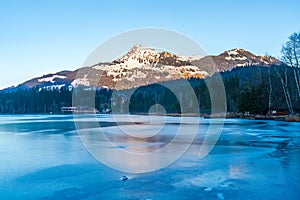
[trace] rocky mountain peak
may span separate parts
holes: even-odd
[[[134,45],[129,51],[119,58],[110,63],[101,63],[88,67],[81,68],[74,71],[65,71],[36,78],[19,85],[14,89],[21,88],[28,88],[32,87],[47,88],[58,88],[66,86],[77,87],[81,85],[88,87],[102,87],[114,89],[126,89],[158,82],[174,80],[185,78],[205,78],[219,72],[229,71],[237,67],[256,66],[267,66],[281,64],[283,63],[271,56],[257,56],[250,52],[243,49],[237,48],[225,51],[219,55],[202,57],[198,55],[188,56],[184,56],[176,55],[170,52],[155,49],[138,45]]]
[[[184,57],[178,56],[172,53],[165,51],[160,51],[153,48],[145,47],[141,45],[134,45],[125,55],[113,61],[113,63],[125,63],[125,64],[129,62],[136,61],[139,63],[146,65],[158,65],[156,64],[175,66],[182,66],[191,65],[191,64],[188,59]]]

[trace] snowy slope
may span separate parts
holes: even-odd
[[[257,56],[246,50],[238,48],[226,51],[219,55],[202,57],[200,55],[184,56],[176,55],[169,52],[156,50],[156,49],[144,47],[140,45],[135,45],[123,56],[109,63],[101,63],[88,67],[81,68],[74,71],[64,71],[54,74],[50,74],[27,81],[19,86],[10,88],[10,90],[21,88],[27,88],[36,87],[48,89],[58,89],[64,86],[71,88],[80,86],[93,87],[104,87],[114,89],[126,89],[163,81],[174,80],[184,78],[205,78],[212,75],[217,72],[229,71],[236,67],[244,67],[254,65],[267,66],[281,64],[281,62],[275,58],[270,56]]]

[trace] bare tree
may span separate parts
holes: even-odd
[[[287,70],[285,67],[284,72],[284,77],[281,75],[277,68],[276,67],[275,71],[279,78],[281,83],[282,87],[284,93],[287,106],[290,113],[294,113],[292,103],[290,95],[288,88],[288,83]]]
[[[268,78],[269,88],[268,103],[268,111],[269,113],[267,114],[271,115],[271,111],[272,99],[272,89],[273,91],[271,79],[270,67],[268,67]]]
[[[300,97],[300,85],[299,87],[300,79],[299,69],[300,67],[299,63],[300,61],[300,32],[298,33],[295,32],[290,35],[287,42],[282,46],[281,53],[283,54],[282,58],[285,63],[291,67],[295,68],[294,69],[293,71],[295,80],[298,97],[299,99]]]

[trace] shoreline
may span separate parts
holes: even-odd
[[[205,119],[215,119],[219,118],[232,119],[237,119],[258,120],[273,120],[277,121],[294,122],[300,122],[300,114],[280,115],[275,116],[273,115],[251,115],[247,116],[235,113],[230,113],[222,114],[224,113],[208,115],[210,114],[192,113],[182,113],[184,114],[178,113],[163,113],[165,114],[157,113],[152,113],[149,115],[158,116],[181,117],[202,117]],[[113,113],[34,113],[18,114],[14,114],[0,113],[0,115],[4,116],[8,116],[12,115],[16,116],[21,115],[72,115],[89,114],[93,114],[97,115],[99,114],[106,115],[110,115]],[[128,113],[131,115],[136,115],[147,116],[150,114],[148,113]],[[123,113],[114,113],[117,114],[125,114]]]

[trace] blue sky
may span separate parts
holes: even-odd
[[[165,28],[177,31],[190,37],[198,43],[210,54],[219,54],[225,50],[240,47],[257,54],[269,54],[279,57],[281,46],[292,32],[300,31],[300,0],[289,0],[281,1],[271,0],[261,1],[257,0],[241,1],[216,0],[194,1],[187,0],[183,1],[159,1],[155,0],[147,1],[74,1],[45,0],[41,1],[14,0],[8,1],[0,0],[0,56],[1,62],[0,89],[23,82],[31,78],[63,70],[73,70],[80,67],[91,51],[104,41],[122,32],[138,28],[149,27]]]

